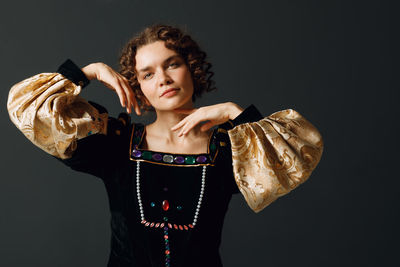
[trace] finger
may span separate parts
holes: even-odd
[[[141,112],[140,107],[136,98],[135,95],[134,91],[132,89],[128,83],[128,87],[129,89],[132,93],[132,105],[134,108],[134,109],[139,116],[141,115]]]
[[[134,109],[138,116],[139,115],[140,117],[141,113],[140,108],[135,97],[134,96],[134,100],[132,104],[132,105]]]
[[[134,90],[131,87],[128,79],[124,76],[120,74],[120,76],[127,89],[130,93],[130,96],[131,104],[134,109],[138,115],[141,115],[141,111],[139,105],[135,96]]]
[[[177,124],[170,129],[174,131],[182,127],[186,123],[190,116],[191,115],[187,116],[183,119]]]
[[[193,120],[188,121],[183,127],[181,131],[178,135],[179,136],[187,134],[187,133],[195,127],[195,125],[196,125],[200,122],[197,118],[196,120],[192,119]]]
[[[131,114],[131,109],[132,103],[131,98],[132,100],[132,93],[128,88],[122,79],[118,81],[120,86],[122,89],[126,97],[127,101],[128,102],[126,107],[129,114],[130,112]]]
[[[125,93],[124,93],[122,88],[118,85],[120,84],[115,84],[114,87],[115,91],[116,91],[118,96],[119,96],[121,104],[124,107],[126,107],[126,102],[127,104]]]

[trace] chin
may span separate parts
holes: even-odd
[[[154,108],[160,110],[172,110],[186,106],[191,107],[193,104],[191,100],[191,96],[187,99],[181,99],[177,98],[173,99],[166,99],[168,100],[163,103],[159,103],[159,105],[153,105]]]

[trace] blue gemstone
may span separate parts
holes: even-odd
[[[142,153],[140,150],[133,149],[135,150],[132,151],[132,155],[135,157],[141,157]]]
[[[164,229],[166,232],[168,229],[168,227],[165,226]]]
[[[157,161],[158,161],[162,160],[162,156],[160,154],[156,153],[154,154],[153,154],[152,158]]]
[[[184,161],[184,157],[180,156],[176,156],[174,159],[175,162],[180,164],[184,163],[185,159]]]
[[[197,162],[202,163],[206,162],[207,158],[208,157],[201,155],[203,156],[198,156],[196,159]]]
[[[150,203],[151,207],[155,207],[155,203],[153,202]]]

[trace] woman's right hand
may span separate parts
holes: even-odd
[[[99,62],[97,63],[92,63],[82,68],[82,71],[89,80],[97,79],[104,84],[104,85],[117,93],[120,100],[121,105],[126,108],[128,113],[132,113],[131,107],[133,107],[138,115],[142,115],[138,104],[136,100],[135,95],[129,84],[128,80],[123,76],[104,63]]]

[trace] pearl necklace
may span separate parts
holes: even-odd
[[[139,206],[140,212],[141,221],[144,225],[148,223],[145,219],[144,214],[140,191],[140,161],[137,161],[136,176],[136,180],[137,198]],[[201,206],[202,200],[204,193],[206,170],[207,165],[203,165],[202,176],[202,181],[199,199],[198,198],[198,202],[194,216],[193,221],[191,225],[189,223],[189,226],[194,226],[190,228],[192,228],[195,226],[198,218],[199,212]]]
[[[164,230],[165,254],[165,266],[170,267],[170,260],[171,254],[170,256],[169,238],[168,231],[170,227],[172,229],[172,224],[168,222],[168,218],[164,216],[164,222],[161,223],[157,222],[158,223],[150,222],[152,223],[146,221],[144,215],[143,206],[140,193],[140,161],[137,161],[136,176],[137,198],[139,206],[140,211],[141,223],[148,227],[148,226],[157,228],[159,227]],[[204,192],[206,172],[207,165],[203,165],[202,174],[202,181],[200,194],[198,202],[192,224],[187,225],[193,229],[196,224]],[[173,226],[176,230],[184,230],[182,229],[188,230],[189,228],[185,225],[179,225],[179,228],[175,223]],[[165,226],[163,225],[165,221]]]

